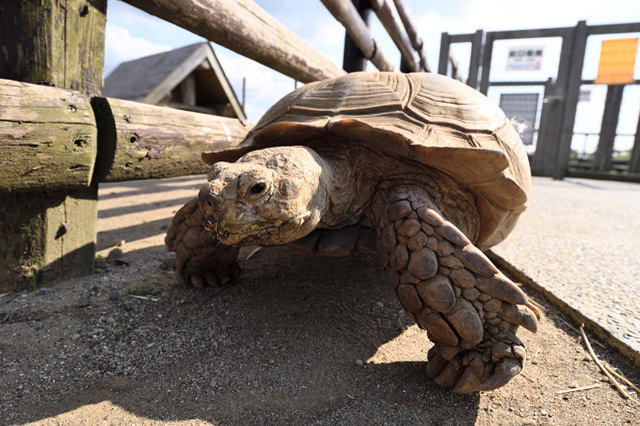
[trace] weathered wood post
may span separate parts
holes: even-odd
[[[103,86],[103,72],[106,12],[106,0],[41,0],[37,1],[7,0],[0,3],[0,78],[73,89],[90,96],[101,95]],[[94,260],[97,216],[97,183],[90,184],[90,178],[83,185],[46,190],[33,186],[33,192],[8,191],[0,194],[0,230],[2,237],[0,248],[0,291],[19,288],[42,279],[50,280],[92,273]],[[46,164],[47,156],[46,150],[55,145],[72,156],[80,152],[89,161],[77,167],[87,167],[90,177],[97,150],[97,132],[91,109],[86,108],[92,129],[67,140],[55,134],[24,146],[19,143],[19,135],[30,132],[29,121],[34,118],[25,116],[24,121],[4,123],[3,129],[8,129],[16,135],[16,149],[29,150]],[[70,112],[79,111],[80,106],[69,103]],[[55,173],[56,167],[51,167],[51,173]]]

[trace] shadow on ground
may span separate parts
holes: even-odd
[[[157,273],[144,277],[134,275],[117,284],[119,268],[111,265],[96,285],[80,290],[82,302],[77,300],[60,310],[9,317],[3,325],[2,357],[21,370],[3,369],[10,374],[26,374],[19,389],[10,389],[3,398],[0,416],[16,423],[43,419],[107,400],[140,418],[174,420],[200,419],[218,423],[293,423],[349,421],[360,423],[394,423],[397,417],[442,424],[452,421],[450,406],[457,405],[456,423],[474,423],[478,411],[478,395],[456,396],[426,381],[423,361],[430,344],[422,334],[410,335],[407,343],[416,346],[402,356],[394,347],[383,346],[408,330],[406,320],[391,292],[379,278],[372,258],[331,259],[292,254],[287,249],[262,249],[242,264],[246,272],[236,285],[201,291],[171,286],[173,280],[166,259]],[[128,290],[153,291],[153,301],[130,297]],[[39,299],[68,296],[64,288],[38,295]],[[9,345],[13,327],[24,331]]]
[[[382,277],[376,259],[360,256],[339,259],[297,254],[283,248],[261,249],[249,258],[252,248],[242,250],[240,257],[243,274],[234,285],[200,290],[176,286],[171,269],[173,257],[162,245],[167,226],[182,202],[196,195],[202,177],[103,185],[101,189],[98,245],[105,257],[111,245],[123,241],[124,267],[103,258],[92,276],[61,282],[35,291],[0,294],[0,424],[154,424],[178,420],[190,424],[439,424],[636,424],[640,406],[624,398],[606,381],[569,325],[552,306],[533,292],[529,294],[546,307],[536,335],[523,331],[519,334],[529,350],[529,361],[523,372],[502,388],[492,392],[458,396],[426,380],[425,362],[431,343],[408,319]],[[593,341],[597,355],[638,384],[640,371],[625,358]],[[590,390],[575,390],[588,385]]]

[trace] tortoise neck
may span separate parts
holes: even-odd
[[[323,205],[323,215],[319,227],[326,228],[342,227],[346,224],[358,223],[361,207],[354,201],[358,199],[358,181],[352,165],[348,158],[338,155],[318,155],[322,170],[318,182],[317,197]]]

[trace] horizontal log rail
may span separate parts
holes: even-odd
[[[339,76],[345,74],[343,70],[321,54],[251,0],[124,0],[128,3],[150,14],[172,23],[247,57],[297,80],[305,83]]]
[[[388,58],[383,53],[373,38],[367,25],[359,14],[351,0],[321,0],[322,2],[336,20],[340,22],[362,53],[364,57],[371,61],[380,71],[395,71],[395,68]]]
[[[89,98],[79,92],[0,79],[0,190],[30,191],[89,186],[93,172],[94,162],[97,151],[97,129]]]
[[[400,51],[402,57],[411,72],[415,72],[419,71],[413,53],[412,46],[405,29],[399,17],[394,5],[387,0],[370,0],[371,5],[382,24]]]
[[[229,149],[240,143],[252,126],[235,119],[109,98],[94,97],[90,98],[76,91],[0,79],[0,192],[25,192],[70,189],[89,186],[93,182],[102,182],[173,177],[206,172],[207,166],[201,159],[201,152]]]
[[[394,0],[395,5],[402,22],[413,47],[416,51],[420,59],[420,69],[427,72],[430,72],[430,68],[427,62],[426,55],[426,48],[423,41],[419,36],[408,9],[404,0]]]

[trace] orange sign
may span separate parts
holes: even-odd
[[[638,38],[632,38],[630,39],[624,39],[608,40],[602,41],[601,51],[597,77],[595,81],[596,84],[606,84],[610,85],[631,83],[634,82],[634,69],[638,44]]]

